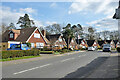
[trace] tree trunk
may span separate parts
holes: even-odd
[[[69,44],[70,38],[68,38],[68,42],[67,49],[69,49]]]

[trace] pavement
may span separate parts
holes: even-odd
[[[5,78],[58,78],[62,79],[67,78],[116,78],[120,76],[118,75],[119,69],[119,64],[118,66],[119,60],[118,53],[114,52],[111,53],[111,52],[92,51],[91,51],[88,51],[84,52],[76,52],[59,55],[48,55],[50,56],[42,55],[45,56],[41,59],[37,59],[30,61],[26,62],[22,61],[15,64],[13,61],[10,65],[10,62],[6,63],[4,62],[2,66],[2,77]]]

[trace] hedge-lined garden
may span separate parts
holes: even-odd
[[[37,49],[34,49],[30,50],[14,50],[6,51],[2,51],[2,59],[13,58],[17,57],[30,56],[38,56],[40,53],[41,52]]]

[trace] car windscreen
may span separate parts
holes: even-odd
[[[103,47],[110,47],[110,44],[104,44]]]
[[[27,48],[28,46],[26,44],[22,44],[22,48]]]

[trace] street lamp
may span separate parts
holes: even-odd
[[[120,42],[120,0],[119,0],[119,4],[118,8],[117,8],[115,13],[113,17],[113,19],[117,19],[118,21],[118,39]]]
[[[115,13],[113,17],[113,19],[117,19],[118,21],[118,40],[120,43],[120,0],[119,0],[119,4],[118,8],[117,8]],[[117,46],[117,51],[120,52],[120,44],[118,45]]]

